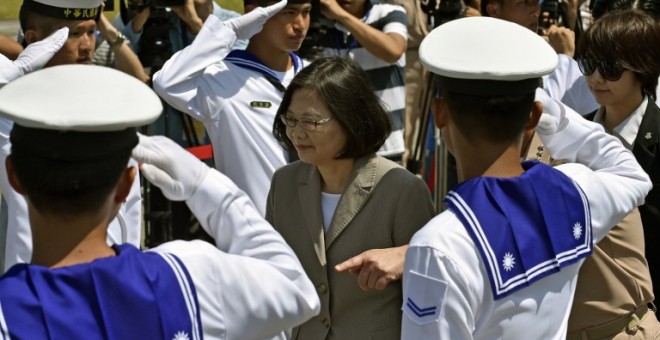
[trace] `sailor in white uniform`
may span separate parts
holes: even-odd
[[[404,288],[402,339],[564,339],[579,267],[592,250],[592,246],[606,235],[610,228],[642,201],[651,187],[649,179],[629,151],[597,125],[587,121],[549,97],[542,89],[535,91],[542,76],[551,72],[557,65],[557,55],[546,42],[528,29],[510,22],[484,17],[457,19],[438,27],[426,37],[420,47],[420,60],[435,76],[440,93],[434,102],[435,119],[449,150],[456,158],[460,184],[448,194],[445,203],[449,209],[432,220],[412,238],[406,257],[403,280]],[[552,156],[569,162],[555,168],[533,161],[520,164],[519,158],[523,132],[534,127]]]
[[[5,85],[0,91],[0,115],[15,122],[11,134],[12,150],[7,162],[8,178],[15,190],[25,196],[28,203],[34,250],[31,263],[14,265],[0,279],[0,339],[10,339],[253,339],[284,338],[287,330],[315,316],[320,310],[318,295],[292,250],[283,239],[262,217],[248,197],[225,176],[210,168],[167,138],[141,136],[139,146],[136,127],[153,122],[162,111],[161,101],[151,89],[139,80],[113,69],[88,65],[61,65],[37,71]],[[133,158],[142,163],[141,172],[171,200],[185,200],[203,227],[216,241],[215,245],[201,241],[172,241],[144,253],[130,244],[107,246],[106,241],[107,226],[128,194],[137,169],[127,164],[132,151]],[[80,99],[72,104],[71,97]]]
[[[79,39],[85,39],[76,30],[92,21],[97,21],[101,13],[102,0],[83,1],[73,0],[24,0],[21,9],[30,15],[28,20],[34,20],[33,16],[38,16],[39,20],[50,22],[57,27],[64,26],[42,40],[30,43],[15,62],[11,62],[2,56],[0,62],[0,86],[16,79],[27,73],[40,69],[46,65],[73,62],[77,59],[72,51],[85,50],[77,44]],[[0,274],[17,263],[28,263],[32,255],[32,243],[25,199],[11,188],[5,170],[0,172],[0,191],[3,205],[0,209]],[[132,190],[116,217],[108,226],[108,243],[130,243],[139,247],[141,239],[141,228],[142,212],[139,180],[135,180]],[[9,135],[13,122],[5,118],[0,118],[0,165],[4,163],[10,151]],[[69,39],[69,33],[76,34],[76,39]],[[75,96],[70,101],[78,100]]]
[[[311,7],[310,0],[284,0],[268,7],[257,7],[271,1],[259,0],[245,0],[245,9],[253,9],[241,17],[223,22],[211,15],[192,44],[175,54],[154,76],[153,82],[155,90],[168,104],[202,122],[209,134],[214,150],[215,167],[230,178],[249,195],[261,213],[265,216],[266,202],[272,176],[275,170],[289,162],[289,155],[273,136],[272,131],[276,112],[282,99],[284,91],[295,75],[304,67],[302,59],[293,53],[302,43],[309,25]],[[246,50],[230,50],[237,38],[250,40]]]

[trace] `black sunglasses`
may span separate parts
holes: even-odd
[[[584,75],[589,76],[593,74],[597,68],[600,75],[605,79],[609,81],[616,81],[620,79],[623,73],[626,69],[618,63],[607,62],[590,58],[578,58],[578,65],[580,70]]]

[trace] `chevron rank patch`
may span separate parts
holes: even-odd
[[[252,101],[251,103],[250,101],[250,106],[254,108],[270,108],[272,105],[272,103],[267,101]]]
[[[440,318],[443,310],[448,284],[444,281],[411,271],[410,271],[405,284],[407,286],[404,292],[408,295],[404,296],[402,308],[406,317],[418,325],[422,325],[437,322]]]

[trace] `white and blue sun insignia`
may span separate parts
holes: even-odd
[[[582,234],[582,227],[580,223],[578,222],[577,222],[573,225],[572,230],[572,232],[575,239],[577,240],[581,238]]]
[[[172,339],[173,340],[189,340],[189,337],[187,333],[183,331],[180,331],[176,333]]]
[[[513,254],[512,254],[508,252],[504,255],[502,262],[503,267],[505,271],[509,271],[513,269],[516,263]]]

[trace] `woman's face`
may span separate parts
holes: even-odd
[[[624,70],[619,79],[615,81],[605,79],[600,73],[597,68],[591,75],[587,76],[588,85],[597,102],[602,106],[614,106],[623,104],[640,97],[642,92],[642,86],[641,82],[631,70]]]
[[[312,89],[302,88],[295,91],[292,96],[291,102],[285,115],[295,126],[286,125],[286,133],[296,149],[299,157],[302,161],[319,166],[327,165],[338,160],[334,159],[343,152],[347,139],[347,135],[343,128],[332,115],[325,102]],[[314,132],[309,130],[315,128]],[[316,124],[311,122],[321,122]]]

